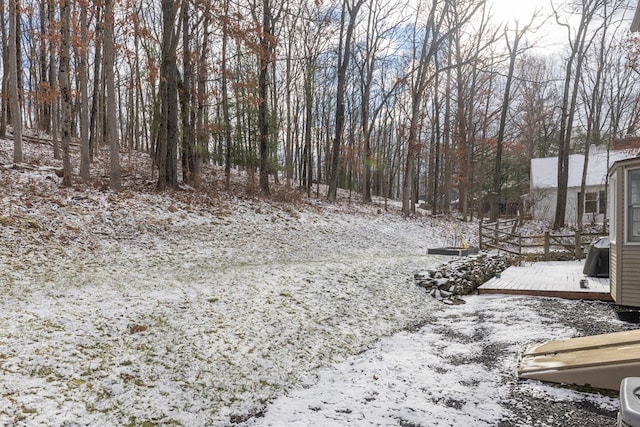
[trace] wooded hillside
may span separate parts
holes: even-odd
[[[154,184],[161,190],[184,184],[197,187],[203,184],[203,164],[224,166],[227,188],[232,168],[242,169],[266,196],[274,182],[302,189],[309,195],[327,183],[329,192],[318,195],[334,200],[337,187],[359,193],[366,203],[375,195],[403,200],[403,213],[411,215],[417,200],[424,200],[433,214],[457,208],[465,218],[514,212],[519,208],[520,197],[527,192],[530,158],[559,155],[557,227],[564,225],[566,160],[571,152],[588,150],[590,144],[609,145],[614,138],[637,133],[639,114],[635,58],[638,45],[628,33],[631,6],[627,0],[554,1],[552,9],[536,11],[527,22],[497,20],[489,0],[372,1],[356,0],[298,1],[282,0],[162,0],[10,0],[2,5],[2,94],[0,137],[14,137],[13,162],[30,161],[22,151],[23,129],[41,132],[41,138],[51,140],[51,156],[63,160],[65,186],[97,179],[93,162],[102,146],[110,149],[109,186],[114,190],[121,188],[121,157],[133,151],[147,153],[152,162]],[[564,33],[563,40],[550,40],[547,28],[552,24]],[[79,161],[74,161],[69,146],[80,146]]]

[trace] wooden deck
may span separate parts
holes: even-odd
[[[569,261],[565,262],[545,262],[527,263],[523,266],[513,266],[508,268],[500,274],[500,277],[495,277],[482,285],[478,289],[478,294],[507,294],[555,297],[570,299],[581,299],[590,300],[613,301],[610,293],[609,278],[601,278],[587,277],[582,273],[584,261]],[[583,278],[587,280],[587,287],[582,289],[580,282]]]

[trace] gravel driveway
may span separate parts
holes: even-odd
[[[634,329],[637,325],[620,321],[613,306],[607,303],[518,296],[465,296],[467,303],[459,306],[444,306],[432,314],[421,327],[384,338],[367,351],[320,373],[317,384],[307,389],[297,390],[271,404],[263,417],[250,421],[247,425],[327,425],[474,426],[615,426],[618,407],[618,398],[529,380],[519,381],[515,375],[519,351],[532,342]]]

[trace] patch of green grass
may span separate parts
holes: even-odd
[[[21,405],[21,409],[22,413],[27,414],[37,414],[37,409],[33,408],[29,408],[24,406],[25,405]]]
[[[50,367],[44,366],[40,366],[36,371],[36,375],[45,378],[50,376],[54,374],[54,372]]]

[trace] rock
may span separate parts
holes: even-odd
[[[436,268],[414,274],[414,278],[417,285],[423,288],[433,297],[448,304],[456,304],[465,303],[459,297],[476,291],[478,287],[499,272],[503,271],[508,265],[508,260],[504,255],[484,253],[479,254],[451,261]]]

